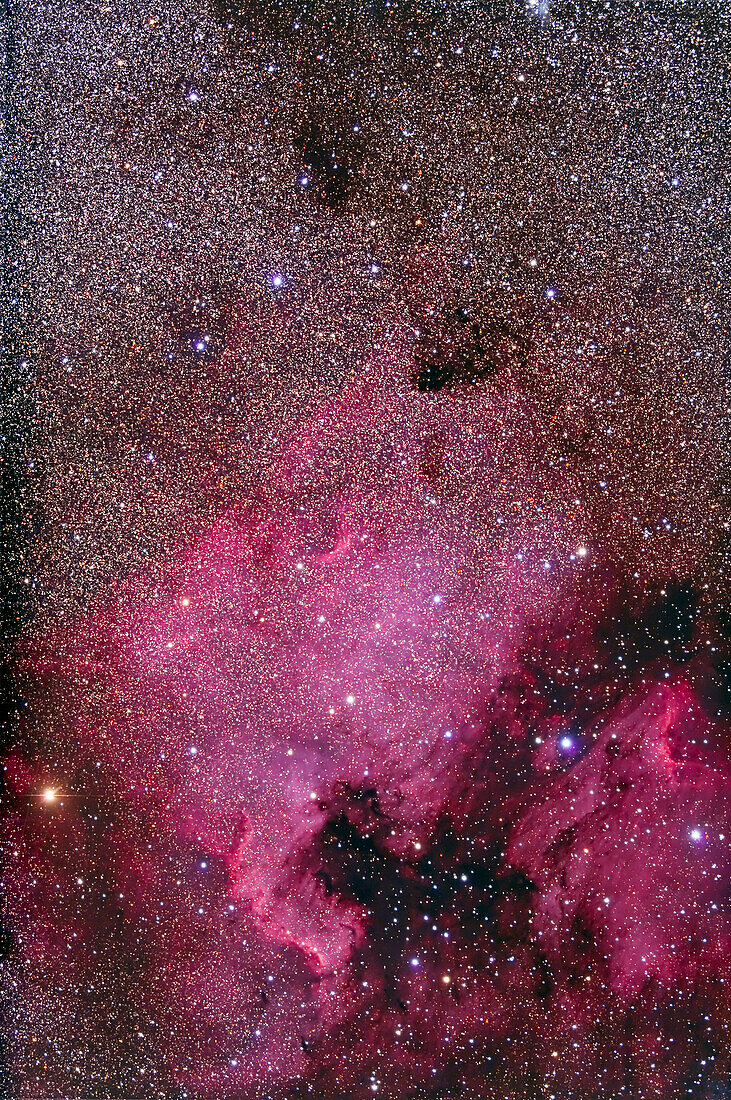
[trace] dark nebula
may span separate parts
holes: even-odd
[[[177,0],[169,7],[59,3],[41,9],[22,2],[8,14],[5,317],[6,674],[11,704],[3,735],[2,1084],[7,1100],[357,1100],[645,1100],[731,1096],[731,611],[728,586],[728,13],[722,4],[522,2],[241,3]]]

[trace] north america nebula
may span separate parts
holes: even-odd
[[[729,15],[723,3],[212,0],[98,6],[61,1],[41,7],[19,1],[7,12],[4,299],[6,530],[5,655],[11,706],[3,737],[2,1084],[7,1100],[441,1100],[590,1100],[731,1097],[731,607],[729,603],[728,234]]]

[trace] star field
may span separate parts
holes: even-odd
[[[2,740],[2,1095],[11,1100],[358,1100],[642,1100],[731,1096],[731,900],[728,422],[728,14],[720,3],[636,3],[199,0],[100,6],[14,4],[7,23],[4,295],[5,653],[11,707]]]

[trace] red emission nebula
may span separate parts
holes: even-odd
[[[168,563],[152,584],[124,584],[99,609],[46,638],[23,666],[45,752],[8,754],[5,771],[17,810],[9,819],[11,923],[24,964],[18,971],[26,1027],[90,1037],[84,1066],[114,1057],[123,1082],[139,1067],[182,1096],[360,1096],[363,1078],[389,1096],[531,1096],[547,1080],[559,1096],[575,1078],[600,1081],[570,1095],[677,1095],[678,1084],[725,1025],[731,969],[727,728],[710,717],[696,687],[709,679],[702,645],[686,663],[665,656],[682,628],[683,593],[665,588],[627,612],[620,577],[602,546],[603,492],[590,470],[547,472],[540,454],[552,423],[518,387],[497,395],[456,392],[444,403],[405,385],[402,351],[394,346],[298,428],[247,506],[234,510]],[[438,495],[444,465],[454,491]]]
[[[721,195],[723,17],[640,5],[260,2],[107,12],[18,13],[15,31],[47,76],[16,55],[15,134],[46,134],[50,160],[28,172],[13,224],[35,258],[17,299],[9,441],[17,472],[9,512],[11,721],[2,742],[2,1099],[11,1100],[721,1100],[731,1097],[731,692],[723,253],[728,243],[715,218]]]

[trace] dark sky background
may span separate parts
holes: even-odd
[[[6,12],[3,82],[4,660],[10,705],[3,735],[2,1095],[10,1100],[361,1100],[591,1100],[730,1097],[731,933],[728,284],[729,11],[723,3],[490,3],[176,2],[161,8],[140,4],[13,3]]]

